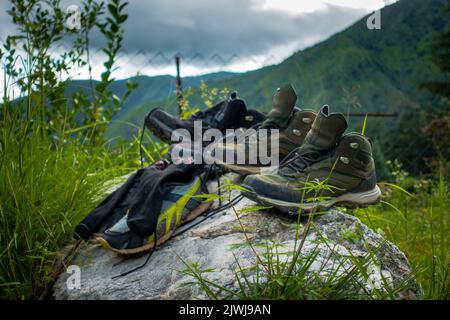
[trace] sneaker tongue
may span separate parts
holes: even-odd
[[[279,88],[274,96],[272,109],[266,117],[266,120],[262,123],[261,128],[284,128],[287,126],[293,110],[297,99],[297,96],[291,84],[286,84]]]
[[[320,110],[312,125],[311,129],[306,136],[304,143],[299,149],[299,153],[316,151],[317,152],[325,152],[335,147],[344,132],[347,128],[347,122],[342,113],[329,113],[329,105],[325,105]]]

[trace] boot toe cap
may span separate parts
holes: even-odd
[[[283,201],[291,202],[295,202],[298,200],[299,196],[298,192],[289,187],[285,184],[283,184],[276,180],[280,176],[262,175],[249,175],[243,180],[242,186],[248,189],[259,196],[278,200]]]

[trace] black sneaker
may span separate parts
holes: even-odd
[[[180,226],[194,219],[203,213],[211,206],[212,202],[203,202],[203,199],[195,196],[209,192],[204,188],[200,177],[196,176],[193,180],[187,183],[172,183],[165,186],[164,198],[162,204],[161,213],[158,217],[156,230],[157,240],[157,246],[168,240],[176,229]],[[130,230],[128,223],[128,216],[126,213],[121,219],[101,235],[97,235],[96,239],[102,246],[111,251],[125,255],[134,254],[148,251],[155,246],[155,236],[143,237]]]

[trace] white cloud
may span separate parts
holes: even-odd
[[[367,13],[381,8],[387,4],[395,2],[394,0],[312,0],[266,0],[262,6],[263,9],[268,10],[280,10],[294,14],[299,14],[310,13],[315,11],[322,10],[326,9],[327,5],[343,6],[345,7],[357,9],[365,9]]]

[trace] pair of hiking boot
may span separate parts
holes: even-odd
[[[261,163],[249,164],[219,163],[222,168],[242,174],[249,174],[242,183],[243,195],[259,203],[276,207],[282,211],[294,214],[304,211],[314,211],[327,209],[335,205],[339,205],[351,208],[362,207],[377,203],[380,199],[382,193],[376,183],[376,174],[370,139],[356,132],[344,134],[348,126],[345,118],[342,113],[331,113],[328,105],[323,106],[317,114],[310,110],[295,111],[296,94],[290,84],[279,89],[274,99],[273,108],[260,128],[279,128],[279,166],[277,172],[263,175]],[[253,142],[247,141],[223,146],[223,151],[248,152],[251,143],[259,144],[259,132],[255,131]]]

